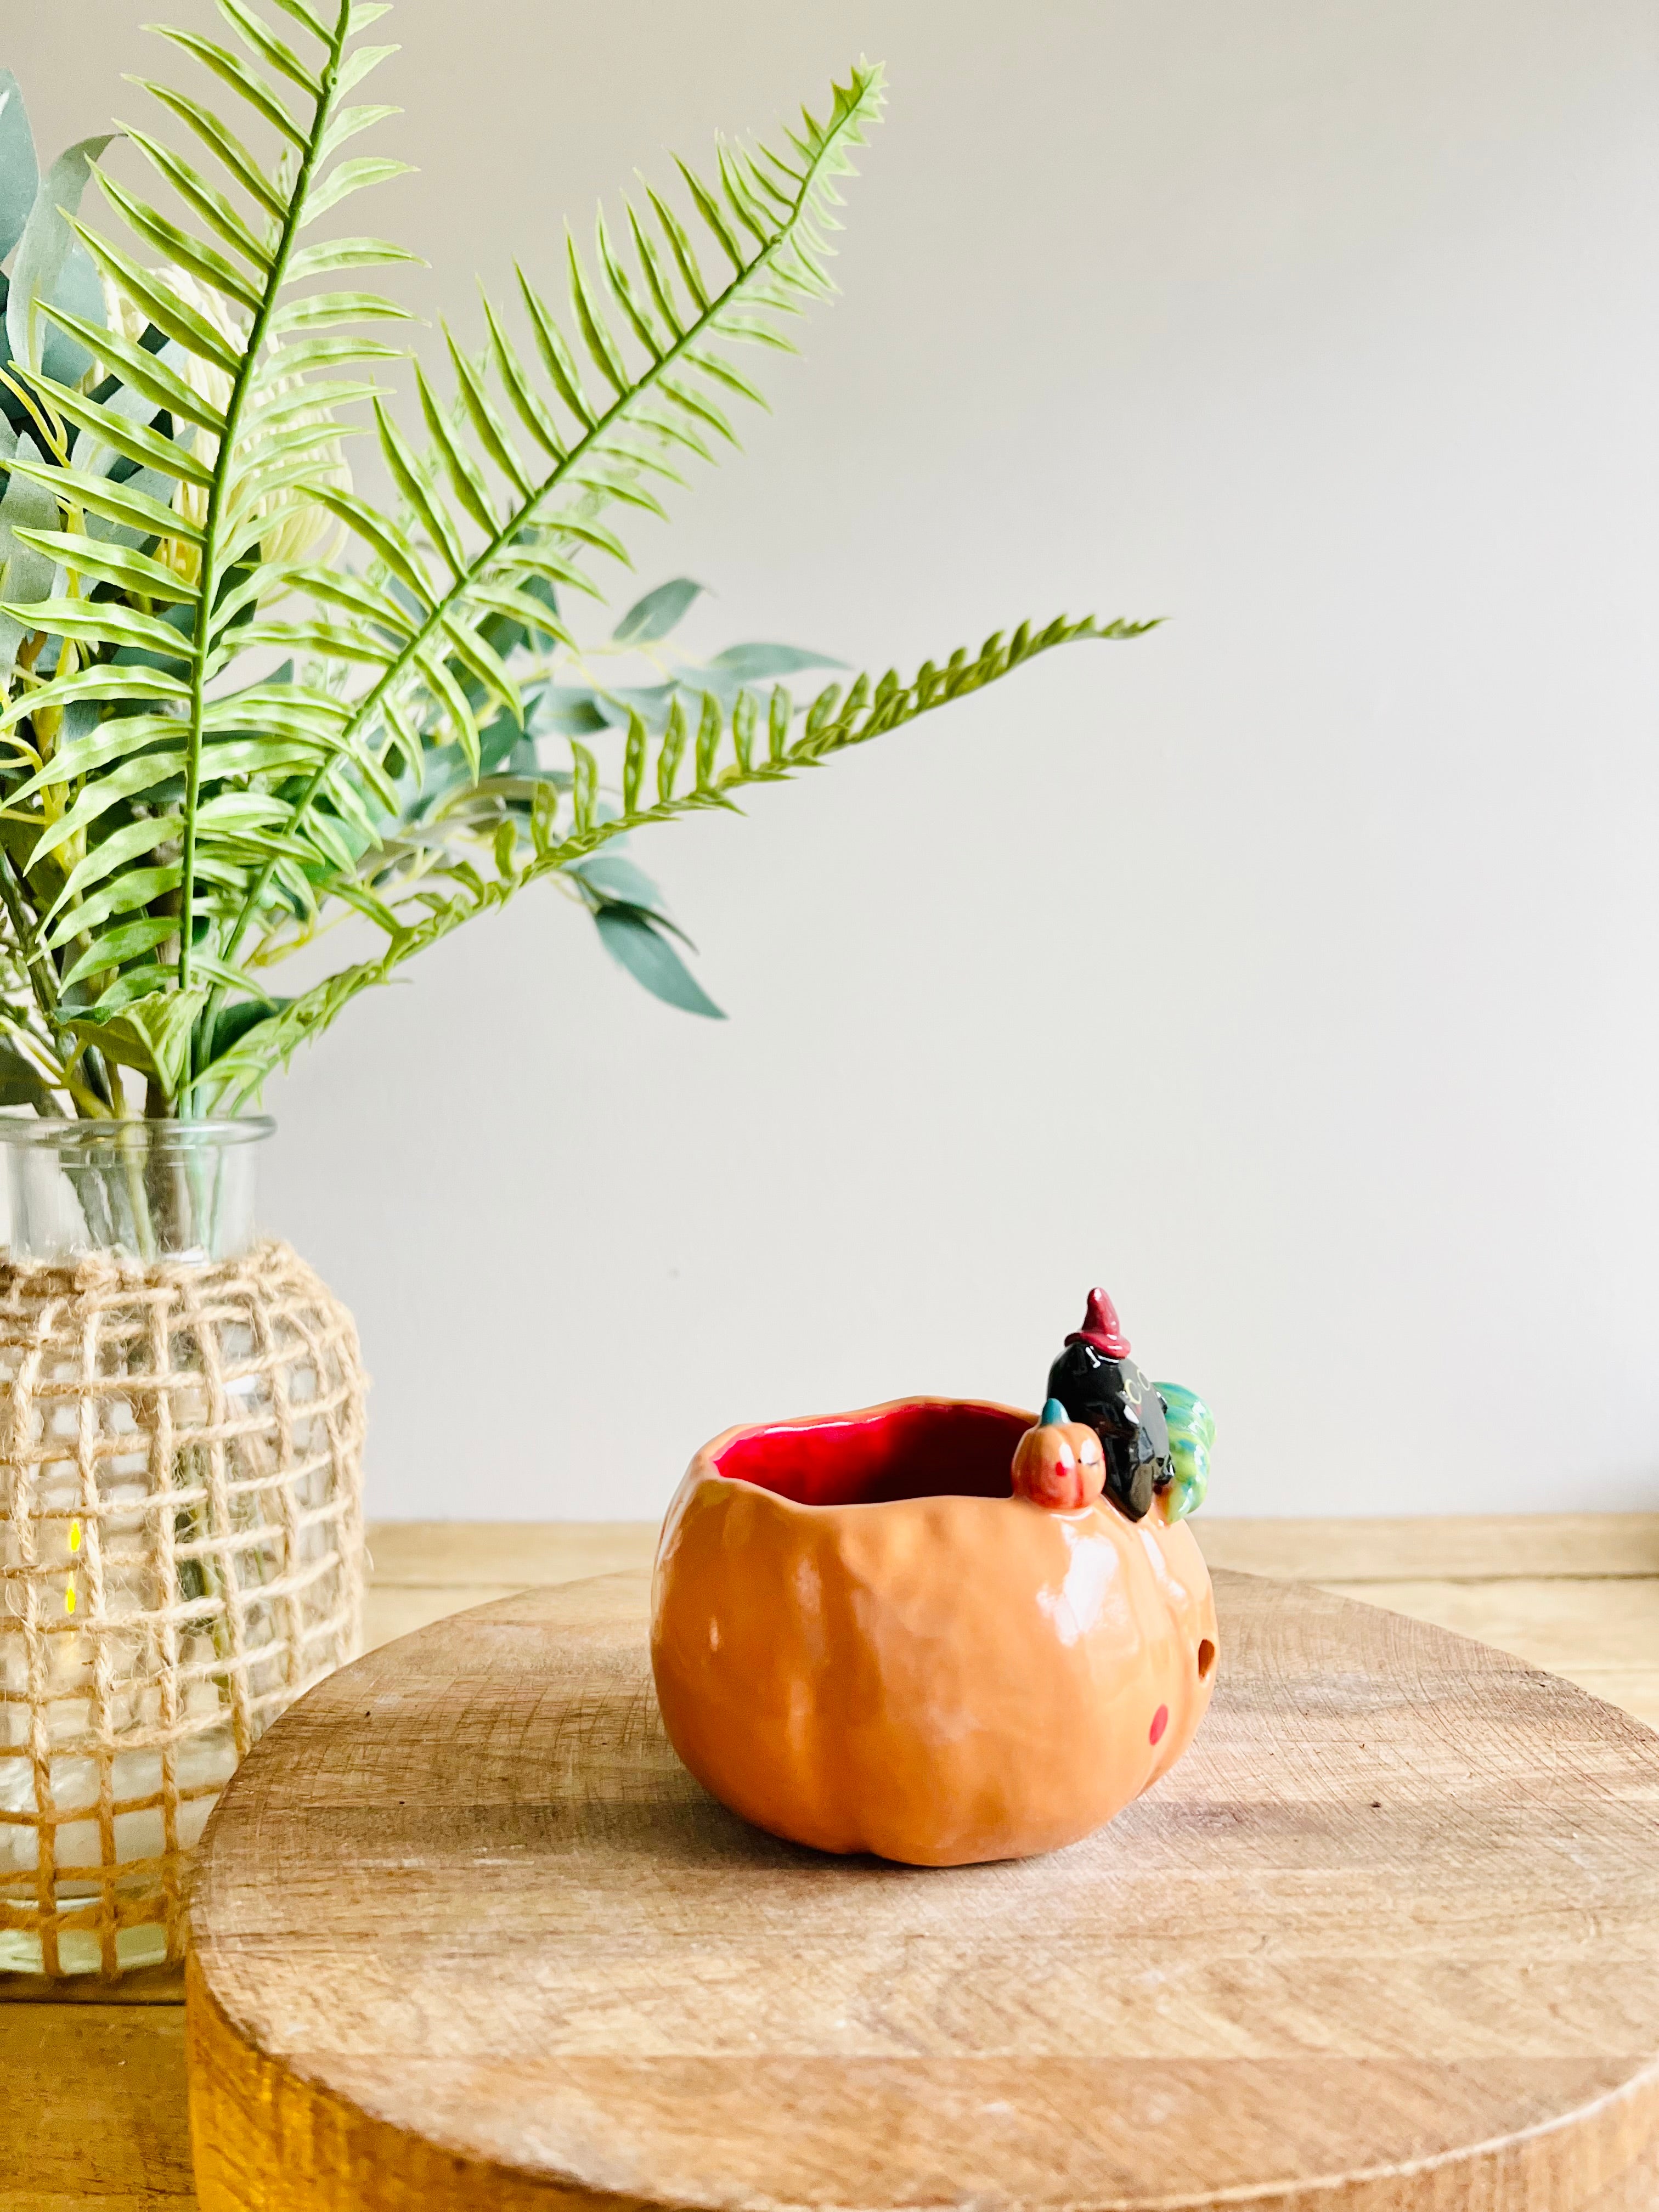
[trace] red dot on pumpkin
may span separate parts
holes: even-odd
[[[1169,1711],[1167,1705],[1160,1705],[1153,1717],[1149,1731],[1149,1741],[1154,1747],[1158,1743],[1167,1729],[1169,1719]]]

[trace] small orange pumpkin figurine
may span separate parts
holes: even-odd
[[[1105,1470],[1103,1449],[1093,1428],[1068,1422],[1058,1401],[1048,1401],[1040,1422],[1025,1431],[1016,1446],[1011,1479],[1014,1495],[1053,1510],[1077,1510],[1091,1504],[1103,1494]]]
[[[1218,1635],[1208,1575],[1183,1515],[1200,1488],[1212,1425],[1199,1401],[1131,1371],[1135,1391],[1164,1393],[1181,1439],[1156,1459],[1149,1509],[1135,1518],[1110,1493],[1107,1437],[1050,1400],[1042,1421],[1000,1405],[915,1398],[837,1417],[730,1430],[696,1454],[665,1519],[653,1580],[652,1659],[660,1709],[674,1750],[714,1796],[762,1828],[819,1849],[937,1866],[1032,1855],[1086,1836],[1166,1771],[1191,1741],[1213,1688]]]

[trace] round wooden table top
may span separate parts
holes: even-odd
[[[1632,2212],[1659,2201],[1659,1738],[1617,1711],[1483,1645],[1312,1589],[1218,1572],[1224,1671],[1194,1749],[1153,1791],[1087,1841],[1044,1858],[940,1871],[825,1857],[761,1834],[710,1800],[678,1764],[659,1728],[647,1665],[644,1575],[536,1590],[447,1620],[375,1652],[317,1688],[253,1750],[216,1814],[195,1892],[190,2011],[194,2154],[204,2212],[585,2205],[992,2211],[1232,2206],[1354,2212]]]

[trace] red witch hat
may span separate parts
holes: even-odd
[[[1121,1360],[1131,1351],[1111,1299],[1103,1289],[1097,1287],[1089,1292],[1086,1314],[1082,1327],[1066,1336],[1065,1343],[1085,1342],[1108,1358]]]

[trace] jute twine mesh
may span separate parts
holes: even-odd
[[[0,1264],[0,1965],[52,1974],[121,1969],[183,1955],[187,1858],[225,1778],[273,1717],[357,1649],[363,1592],[361,1466],[365,1383],[352,1317],[289,1247],[270,1241],[235,1261],[201,1264],[124,1262],[101,1255],[60,1267]]]

